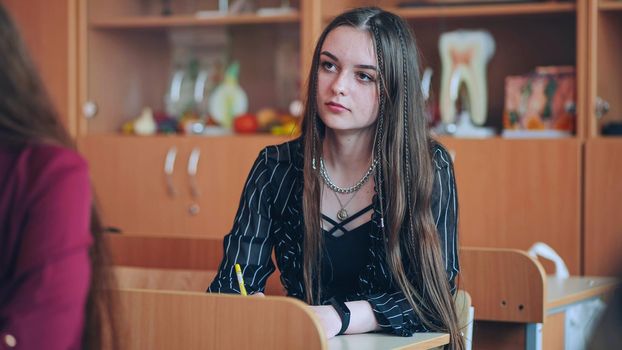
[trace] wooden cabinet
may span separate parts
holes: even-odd
[[[78,135],[80,149],[90,161],[92,175],[106,226],[116,228],[125,234],[165,236],[221,237],[230,230],[245,178],[262,147],[286,141],[287,137],[260,134],[249,136],[120,136],[122,124],[138,116],[144,106],[157,111],[167,110],[166,99],[172,93],[174,73],[194,69],[217,75],[223,72],[222,66],[235,61],[240,63],[239,84],[247,93],[250,113],[269,106],[284,112],[292,100],[299,98],[301,17],[299,1],[290,1],[291,11],[215,15],[219,1],[169,1],[171,14],[162,16],[164,1],[78,0],[80,42],[79,63],[79,77],[80,112]],[[200,115],[206,114],[205,102],[209,99],[210,91],[201,91],[204,105],[200,109],[195,84],[189,91],[196,106],[192,108]],[[172,174],[166,175],[165,160],[173,151],[176,155]],[[262,0],[253,3],[257,8],[278,7],[281,1]]]
[[[622,140],[616,139],[595,138],[587,141],[585,151],[584,224],[584,233],[585,237],[584,244],[585,257],[584,266],[586,275],[618,275],[622,269],[622,216],[622,164]]]
[[[618,79],[622,74],[622,43],[619,39],[622,32],[622,2],[611,0],[588,0],[589,26],[589,40],[590,44],[588,52],[589,72],[589,89],[587,109],[589,132],[588,137],[593,138],[601,135],[603,126],[612,122],[622,123],[622,79]]]
[[[577,139],[557,140],[505,140],[501,139],[471,140],[442,137],[441,141],[455,157],[454,161],[459,201],[459,236],[461,246],[492,247],[509,247],[527,250],[534,242],[541,241],[553,246],[564,259],[571,273],[579,274],[581,270],[581,155],[581,144]]]
[[[239,83],[248,95],[249,111],[254,112],[269,106],[286,112],[291,101],[299,97],[300,66],[301,16],[298,1],[291,1],[292,10],[288,12],[269,14],[214,15],[213,11],[218,7],[218,1],[171,1],[173,14],[166,16],[160,15],[164,1],[80,0],[80,45],[82,49],[80,57],[80,103],[90,102],[97,112],[82,119],[80,125],[80,136],[102,133],[118,132],[124,122],[137,117],[145,105],[156,111],[167,110],[165,100],[175,87],[173,76],[178,72],[200,71],[209,74],[207,85],[221,83],[225,66],[235,61],[240,62]],[[188,91],[191,102],[203,98],[208,102],[210,91],[197,91],[197,86],[191,83],[189,89],[178,91],[178,95]],[[279,1],[254,1],[256,7],[277,6]],[[208,112],[203,104],[197,111],[202,116]],[[187,81],[181,79],[180,84],[185,85]],[[179,109],[189,108],[183,105]]]
[[[268,144],[286,140],[268,136],[194,137],[169,137],[163,136],[142,138],[138,137],[102,136],[95,135],[80,139],[80,148],[89,160],[94,184],[98,195],[104,220],[107,226],[119,229],[122,233],[162,236],[197,236],[205,238],[220,238],[230,231],[238,205],[241,192],[248,173],[260,150]],[[167,172],[165,168],[168,156],[170,165]]]
[[[169,196],[164,175],[165,158],[170,148],[177,147],[179,156],[173,182],[180,186],[185,182],[182,155],[187,157],[187,143],[184,139],[123,137],[115,136],[91,136],[80,139],[79,148],[89,160],[91,174],[105,225],[117,229],[123,233],[132,233],[169,234],[178,232],[187,219],[184,200],[187,196],[185,190],[179,193],[179,199]]]
[[[622,268],[622,260],[619,253],[622,246],[622,219],[619,214],[622,210],[622,135],[608,136],[603,134],[603,129],[606,125],[614,123],[622,124],[622,45],[620,39],[622,35],[622,2],[607,0],[588,0],[587,4],[588,10],[590,46],[588,52],[589,71],[588,76],[589,81],[588,102],[585,107],[588,118],[588,133],[585,144],[584,199],[584,272],[589,275],[618,275]]]

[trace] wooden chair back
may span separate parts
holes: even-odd
[[[292,298],[280,297],[247,297],[232,295],[133,289],[119,289],[120,306],[123,311],[121,323],[122,345],[128,349],[300,349],[326,349],[327,345],[320,323],[305,304]]]
[[[532,322],[539,323],[543,322],[546,291],[546,275],[540,263],[523,251],[512,249],[478,248],[466,247],[460,249],[460,260],[461,270],[459,286],[470,294],[475,311],[475,320],[503,321],[527,323]]]
[[[114,264],[129,268],[121,272],[121,278],[126,280],[120,285],[129,288],[166,289],[173,283],[173,290],[205,291],[215,275],[223,256],[223,239],[166,236],[158,237],[129,234],[109,234],[104,237],[111,251]],[[278,270],[268,278],[265,288],[265,295],[285,296],[286,293],[280,281],[280,274]],[[192,282],[188,281],[189,275],[197,279]],[[138,269],[129,270],[130,266]],[[209,281],[205,280],[209,277]]]

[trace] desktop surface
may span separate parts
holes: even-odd
[[[449,343],[449,335],[445,333],[416,333],[410,337],[402,337],[378,333],[369,333],[365,334],[345,335],[334,337],[328,341],[328,346],[329,350],[373,350],[396,349],[402,350],[429,349],[445,345]]]

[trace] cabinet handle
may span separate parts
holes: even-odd
[[[90,119],[96,116],[98,111],[98,107],[97,104],[93,101],[87,101],[83,104],[82,108],[82,112],[84,117],[88,119]]]
[[[599,97],[596,97],[595,106],[595,114],[597,119],[602,119],[602,117],[608,113],[610,108],[609,102]]]
[[[187,173],[188,173],[191,190],[192,196],[196,198],[200,197],[201,193],[197,183],[196,177],[199,159],[200,157],[200,149],[196,146],[191,152],[188,161]]]
[[[176,197],[177,193],[173,180],[174,166],[176,158],[177,152],[177,148],[173,145],[168,151],[165,159],[164,170],[166,181],[168,192],[170,197]]]

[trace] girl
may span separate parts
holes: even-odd
[[[262,293],[267,278],[275,269],[271,259],[273,248],[287,295],[306,301],[319,317],[328,336],[376,331],[382,331],[404,336],[423,331],[448,332],[451,337],[450,348],[460,349],[464,346],[457,323],[452,294],[455,290],[455,278],[459,270],[457,256],[457,201],[453,168],[449,154],[431,138],[427,130],[419,79],[418,52],[409,26],[399,17],[377,8],[358,8],[336,17],[326,28],[318,40],[311,67],[301,137],[293,141],[264,149],[254,164],[244,189],[232,231],[224,239],[225,254],[218,273],[207,291],[239,293],[234,270],[234,263],[242,264],[244,278],[250,293]]]

